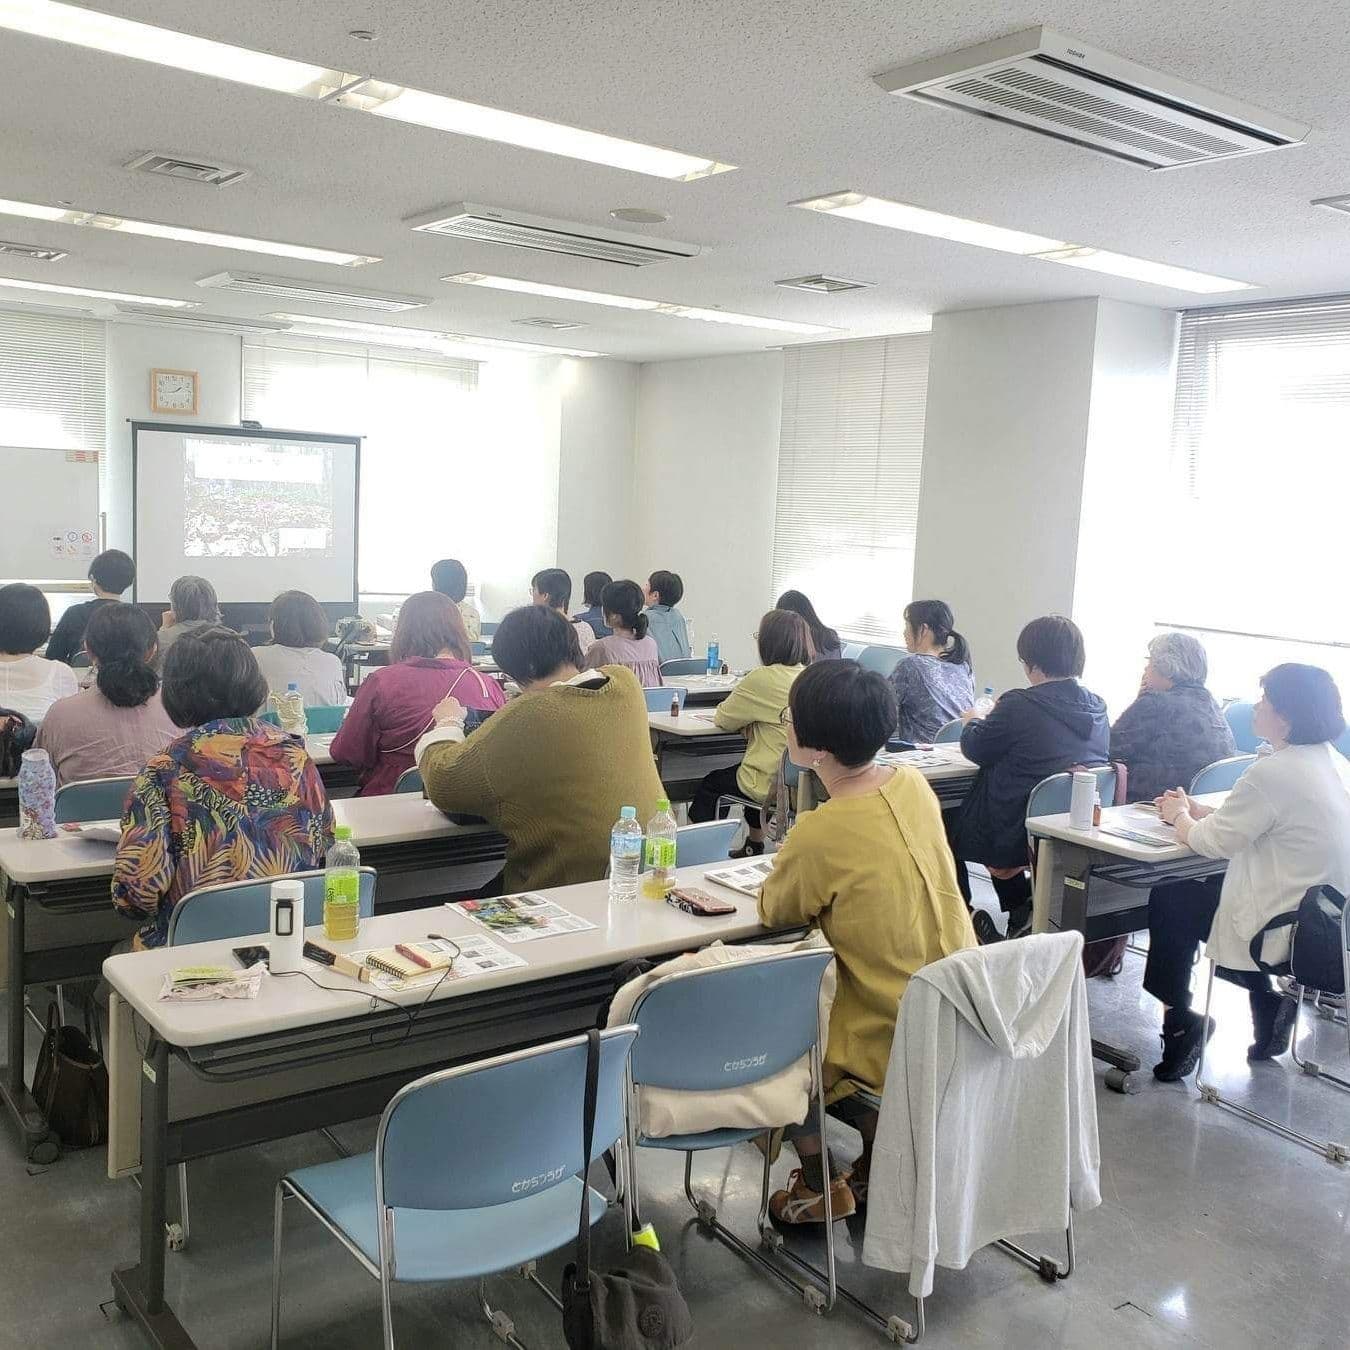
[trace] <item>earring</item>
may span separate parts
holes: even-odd
[[[813,770],[818,769],[823,760],[823,756],[815,756],[812,761],[811,766]]]

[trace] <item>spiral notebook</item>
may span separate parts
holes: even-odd
[[[405,981],[420,976],[447,969],[452,963],[452,954],[442,949],[439,944],[432,942],[416,942],[400,944],[406,951],[415,952],[421,961],[412,958],[393,946],[371,950],[364,955],[364,964],[375,972]]]

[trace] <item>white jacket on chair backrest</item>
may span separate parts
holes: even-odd
[[[962,1269],[976,1250],[1003,1237],[1066,1229],[1070,1207],[1082,1211],[1100,1204],[1098,1134],[1080,933],[1042,935],[956,953],[924,968],[912,979],[900,1003],[870,1177],[864,1260],[868,1265],[910,1273],[909,1290],[918,1298],[931,1293],[934,1265]]]

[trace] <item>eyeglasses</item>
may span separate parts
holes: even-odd
[[[786,707],[781,710],[779,719],[780,724],[786,726],[792,725],[793,720],[790,708]]]

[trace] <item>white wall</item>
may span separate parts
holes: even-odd
[[[783,368],[781,353],[769,353],[652,363],[641,366],[637,410],[635,496],[630,517],[630,573],[639,580],[660,567],[681,573],[687,594],[680,607],[694,626],[694,645],[701,650],[714,633],[720,638],[724,659],[740,668],[757,661],[752,634],[774,599],[771,575]]]

